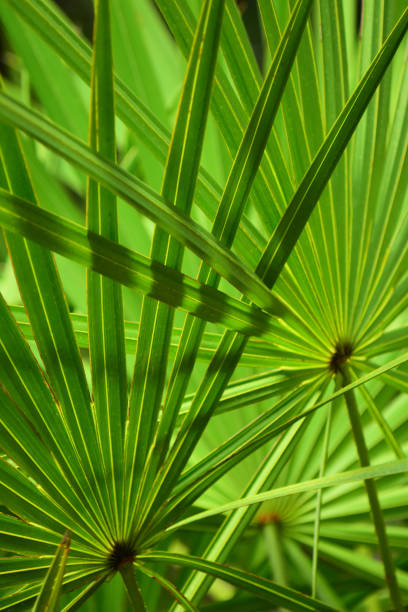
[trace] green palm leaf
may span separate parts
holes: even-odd
[[[271,603],[278,605],[290,605],[292,610],[333,610],[330,606],[289,589],[274,584],[242,571],[204,560],[191,556],[186,556],[156,551],[158,552],[143,554],[140,559],[149,562],[156,562],[165,561],[171,563],[184,565],[205,571],[238,586],[242,589],[250,592],[254,592],[258,597],[267,599]]]
[[[33,612],[43,612],[48,611],[53,612],[58,608],[56,608],[60,594],[67,556],[69,551],[69,543],[70,539],[67,533],[58,549],[42,586],[42,589],[33,607]]]
[[[250,3],[208,0],[94,0],[92,44],[52,0],[7,0],[0,5],[0,18],[6,35],[5,74],[0,94],[0,225],[0,403],[0,610],[46,609],[83,610],[263,610],[271,609],[404,610],[408,601],[406,484],[407,300],[408,71],[406,59],[407,9],[403,1],[365,3],[360,16],[353,0],[260,0]],[[60,534],[70,534],[69,556]]]
[[[57,252],[122,284],[150,295],[175,307],[180,307],[205,319],[217,323],[227,321],[227,326],[243,332],[248,328],[248,332],[263,335],[273,323],[270,317],[257,308],[243,304],[238,300],[203,283],[192,279],[181,273],[119,245],[83,227],[33,206],[28,202],[0,189],[1,208],[0,213],[3,227],[13,232],[19,231],[22,235],[43,245],[47,245]]]
[[[178,212],[150,188],[140,181],[91,151],[85,144],[4,94],[0,92],[0,118],[13,126],[23,130],[35,138],[54,149],[63,157],[71,161],[97,181],[107,187],[141,211],[186,246],[213,266],[240,290],[254,295],[254,299],[260,307],[269,308],[273,307],[273,297],[257,275],[235,257],[232,253],[225,249],[205,230],[183,214]]]
[[[89,347],[95,415],[103,465],[110,491],[111,529],[116,538],[124,537],[119,523],[122,510],[121,485],[123,471],[121,466],[127,405],[126,366],[122,288],[112,280],[88,270],[87,276]],[[108,1],[97,2],[94,29],[94,52],[91,81],[90,145],[95,152],[112,161],[116,162],[116,146],[114,118],[113,76],[111,50],[110,17],[110,5]],[[97,234],[114,241],[118,241],[117,210],[115,196],[90,179],[87,188],[87,228]]]
[[[163,178],[162,195],[165,200],[173,203],[175,208],[187,214],[191,211],[209,105],[212,79],[215,66],[223,12],[223,2],[210,2],[203,4],[189,59],[186,76]],[[155,435],[155,428],[160,409],[167,368],[167,355],[175,311],[146,297],[143,302],[134,373],[129,405],[131,420],[126,450],[129,457],[129,481],[131,485],[129,492],[129,523],[133,523],[141,493],[134,494],[133,487],[140,487],[146,458]],[[156,228],[153,238],[151,250],[151,258],[176,270],[181,268],[183,250],[178,242],[160,229]]]

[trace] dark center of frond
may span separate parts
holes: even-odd
[[[258,524],[263,525],[269,524],[272,523],[279,525],[282,523],[280,515],[276,512],[271,512],[267,513],[264,513],[258,516]]]
[[[107,559],[107,564],[109,568],[117,570],[122,564],[129,562],[133,562],[136,554],[136,551],[133,545],[128,542],[116,542],[113,547]]]
[[[335,373],[338,373],[341,369],[343,365],[351,356],[353,351],[353,347],[351,341],[341,341],[336,344],[335,349],[330,359],[329,364],[329,369]]]

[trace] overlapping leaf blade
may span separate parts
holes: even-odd
[[[23,235],[68,257],[122,284],[148,294],[173,306],[182,308],[215,323],[222,323],[231,328],[256,335],[267,334],[273,322],[271,318],[259,309],[243,304],[238,300],[188,277],[175,270],[141,255],[67,220],[32,206],[26,201],[0,189],[0,210],[2,225],[13,232],[20,231]]]
[[[110,279],[88,269],[87,280],[89,347],[95,416],[106,482],[108,486],[111,510],[109,514],[112,531],[117,539],[123,537],[120,521],[122,511],[123,445],[127,407],[127,385],[122,292],[121,286]],[[94,30],[94,53],[91,82],[90,145],[94,151],[112,162],[116,162],[116,148],[112,58],[110,24],[110,0],[101,0],[96,3]],[[87,190],[87,228],[97,234],[113,241],[118,241],[116,196],[90,179]]]
[[[21,129],[82,169],[90,176],[134,206],[182,243],[187,246],[202,259],[206,261],[241,291],[248,295],[260,308],[273,309],[274,299],[271,293],[257,275],[241,262],[229,251],[221,246],[205,229],[170,206],[150,188],[141,181],[133,177],[116,166],[92,152],[86,145],[40,115],[20,104],[5,94],[0,93],[0,118],[15,127]]]
[[[192,47],[163,179],[162,195],[165,200],[171,202],[177,209],[188,215],[191,210],[209,107],[212,79],[215,66],[223,12],[223,2],[208,1],[203,4]],[[129,527],[133,532],[134,514],[138,514],[136,505],[142,491],[133,490],[142,482],[150,488],[150,474],[144,466],[154,437],[166,376],[167,360],[175,311],[145,296],[143,303],[132,387],[129,403],[130,425],[128,430],[126,464],[128,472],[129,502]],[[180,244],[158,227],[154,234],[151,251],[151,258],[178,271],[181,267],[183,250]]]
[[[91,50],[86,41],[78,35],[57,8],[46,3],[42,0],[34,0],[29,4],[24,4],[10,0],[13,10],[31,25],[57,53],[80,78],[88,84],[89,80],[91,63]],[[164,162],[169,147],[170,135],[168,131],[139,100],[128,87],[116,79],[116,85],[117,111],[119,116],[130,129],[139,136],[139,141],[146,144],[158,159]],[[213,218],[221,191],[209,174],[201,170],[196,193],[197,201],[208,217]],[[240,255],[245,259],[253,260],[252,253],[258,249],[256,242],[260,239],[260,235],[252,224],[244,216],[243,223],[245,230],[239,227],[237,243],[241,244]]]
[[[333,610],[330,606],[288,588],[283,587],[271,582],[240,570],[235,569],[213,562],[208,561],[191,556],[187,556],[157,551],[158,552],[147,553],[140,556],[141,560],[149,562],[156,562],[165,561],[169,563],[180,564],[200,570],[237,585],[241,589],[254,593],[258,597],[267,599],[270,602],[278,605],[291,606],[291,610]]]
[[[384,584],[382,564],[368,557],[375,553],[376,535],[368,520],[370,508],[359,479],[340,486],[341,474],[353,474],[358,464],[341,398],[332,409],[332,426],[325,425],[326,404],[364,383],[356,393],[364,436],[374,468],[387,464],[392,471],[406,456],[404,394],[408,388],[403,339],[406,320],[406,195],[407,191],[406,66],[397,40],[406,29],[406,8],[401,1],[378,7],[375,3],[362,13],[361,38],[354,35],[355,18],[350,0],[335,0],[331,11],[323,1],[314,3],[313,21],[301,43],[254,186],[248,196],[250,179],[241,174],[247,208],[229,216],[219,186],[201,169],[194,199],[212,221],[218,217],[228,238],[221,249],[207,232],[201,246],[193,245],[208,273],[202,285],[167,268],[66,223],[66,219],[44,216],[42,210],[2,190],[2,214],[8,229],[57,248],[121,283],[135,284],[144,293],[171,303],[157,311],[172,313],[175,306],[202,317],[202,321],[188,317],[190,327],[157,333],[144,314],[140,324],[128,324],[127,352],[134,352],[138,333],[140,350],[166,338],[161,384],[141,397],[155,405],[149,428],[161,432],[153,447],[151,432],[146,434],[146,449],[150,447],[149,471],[145,472],[146,493],[184,416],[201,443],[186,464],[196,440],[192,441],[171,483],[164,478],[160,501],[152,486],[151,497],[134,525],[143,525],[141,538],[134,531],[138,551],[161,540],[169,523],[179,520],[180,536],[191,544],[191,552],[212,561],[233,559],[238,564],[250,538],[259,543],[250,565],[258,573],[269,572],[278,583],[288,576],[304,591],[308,587],[336,609],[361,609],[366,605],[402,608],[376,589]],[[112,543],[108,533],[121,514],[112,513],[112,491],[90,491],[94,477],[88,474],[63,421],[56,421],[60,439],[45,420],[56,409],[41,374],[11,318],[4,311],[8,398],[4,395],[3,436],[7,454],[16,458],[19,468],[8,462],[1,467],[2,494],[9,510],[29,521],[43,522],[44,532],[31,524],[17,526],[12,519],[1,522],[6,550],[49,555],[51,544],[68,523],[75,531],[68,587],[93,578],[86,565],[92,557],[100,569]],[[227,0],[221,40],[223,60],[217,68],[213,111],[227,145],[222,163],[235,154],[262,81],[235,1]],[[164,109],[157,103],[161,124],[125,85],[115,78],[119,115],[134,133],[122,132],[125,157],[122,164],[155,185],[170,142]],[[90,84],[91,50],[49,0],[7,1],[5,21],[22,15],[50,45],[49,55],[65,56],[70,69]],[[238,286],[239,269],[254,281],[251,269],[237,266],[230,253],[235,233],[234,251],[267,279],[284,305],[283,319],[271,319],[251,305],[208,289],[216,269]],[[172,585],[164,575],[164,568],[140,578],[142,597],[157,607],[157,594],[151,598],[150,578],[160,579],[176,598],[176,608],[198,605],[216,575],[203,574],[197,565],[183,571]],[[156,0],[187,57],[196,25],[197,6],[181,0]],[[376,481],[383,522],[405,519],[406,484],[402,473]],[[258,0],[271,56],[277,47],[294,2]],[[193,501],[195,513],[207,508],[231,510],[223,526],[210,536],[219,523],[202,519],[200,533],[183,531]],[[248,492],[234,487],[258,467],[261,455],[252,452],[274,439],[283,452],[279,461],[266,461]],[[403,571],[405,530],[387,529],[397,568],[396,575],[405,598],[408,579]],[[258,333],[274,343],[249,340],[238,335],[203,333],[205,321],[214,321],[237,332]],[[332,394],[329,380],[349,361],[354,383]],[[154,208],[163,204],[156,193],[137,183],[125,174],[132,202],[147,192]],[[186,369],[174,368],[169,390],[178,386],[179,395],[168,393],[160,410],[167,356]],[[255,604],[263,585],[258,584],[252,598],[237,596],[215,608],[238,609]],[[184,245],[200,234],[200,226],[185,219],[175,233]],[[275,305],[257,280],[246,294],[262,307]],[[45,567],[19,561],[18,580],[26,581],[43,573]],[[88,345],[87,316],[70,315],[83,348]],[[4,598],[3,608],[34,600],[36,587]],[[340,593],[344,575],[360,577],[361,593]],[[71,601],[75,610],[107,576],[106,571]],[[323,469],[332,485],[316,503],[315,483]],[[272,370],[251,377],[243,368],[230,383],[235,367],[264,364]],[[255,513],[267,482],[276,488],[258,520]],[[18,310],[13,309],[32,348],[35,330]],[[198,363],[189,384],[200,391],[186,395],[192,363],[211,359],[206,375]],[[345,101],[361,76],[363,80],[354,95],[358,105],[347,115]],[[37,430],[32,432],[13,408],[23,404]],[[105,168],[112,193],[117,194],[118,167]],[[230,501],[253,494],[253,505],[233,510]],[[26,141],[24,147],[29,166],[36,166],[34,143]],[[21,349],[29,387],[14,366]],[[115,42],[123,52],[131,25],[121,21],[123,39]],[[92,160],[92,180],[104,180],[97,159]],[[75,236],[75,245],[52,235],[52,229]],[[212,416],[204,435],[198,407]],[[273,532],[276,558],[271,558],[266,535]],[[109,249],[109,269],[103,270],[103,246]],[[372,74],[365,72],[384,40]],[[356,137],[336,165],[336,158],[354,133]],[[149,149],[160,163],[138,157]],[[27,55],[31,39],[16,44]],[[392,71],[380,74],[395,52]],[[371,102],[358,127],[354,126],[371,96]],[[43,437],[36,457],[34,451],[37,432]],[[138,85],[134,90],[153,107],[152,103]],[[51,110],[56,91],[42,104]],[[43,86],[33,68],[34,88]],[[146,369],[145,381],[153,384],[152,370]],[[16,19],[14,35],[15,40],[23,27]],[[273,236],[260,261],[267,234]],[[57,167],[57,174],[66,182],[68,174]],[[197,264],[187,255],[186,270]],[[49,140],[66,135],[55,129]],[[377,81],[383,83],[378,93],[371,95]],[[327,459],[321,442],[325,430]],[[55,210],[52,202],[44,197],[45,206]],[[2,96],[3,109],[8,108],[9,100]],[[32,171],[40,185],[41,171]],[[169,228],[173,221],[162,209]],[[88,350],[81,353],[87,368]],[[131,72],[121,67],[123,79]],[[27,475],[43,488],[37,490]],[[203,251],[209,245],[214,257]]]
[[[55,395],[60,403],[67,437],[74,435],[76,439],[73,450],[78,456],[77,462],[79,471],[87,475],[83,482],[87,498],[94,498],[93,487],[99,487],[102,483],[96,472],[98,453],[91,411],[89,394],[84,372],[69,317],[67,306],[56,268],[50,252],[13,234],[8,234],[7,239],[9,249],[20,285],[23,298],[42,358],[53,386]],[[7,156],[3,156],[6,175],[9,189],[35,202],[34,194],[18,139],[11,127],[1,125],[1,148],[7,147]],[[102,515],[100,507],[96,505],[93,510],[100,521]],[[60,310],[55,310],[56,303]],[[69,379],[73,386],[67,384]],[[62,448],[63,455],[66,449]]]
[[[69,551],[70,535],[66,534],[57,550],[43,583],[42,588],[33,608],[33,612],[54,612],[58,603],[65,569],[66,562]]]
[[[310,2],[298,2],[295,7],[255,107],[253,115],[244,134],[228,179],[213,226],[213,233],[224,244],[231,246],[242,213],[263,154],[282,93],[284,85],[287,80],[310,9]],[[204,380],[193,401],[192,406],[180,430],[168,457],[166,466],[159,475],[159,488],[171,486],[190,456],[199,438],[201,430],[207,424],[216,405],[244,349],[246,340],[224,336],[208,370],[208,375]],[[169,444],[171,431],[189,380],[189,372],[185,365],[197,352],[204,329],[203,325],[187,320],[184,328],[179,350],[171,379],[162,427],[159,431],[159,442],[156,461],[158,465],[164,457]],[[220,280],[204,263],[200,269],[199,278],[216,287]],[[154,505],[159,503],[156,498]]]

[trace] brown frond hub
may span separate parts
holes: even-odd
[[[258,524],[262,525],[271,524],[269,523],[280,524],[281,522],[281,518],[279,514],[275,512],[269,512],[271,513],[267,513],[261,514],[258,518]]]
[[[108,567],[112,569],[117,570],[125,563],[132,563],[134,560],[136,555],[136,551],[132,543],[127,542],[123,542],[117,541],[114,545],[107,559],[107,563]]]
[[[347,341],[340,341],[336,344],[334,353],[332,355],[329,362],[329,369],[333,372],[337,374],[341,369],[344,364],[351,356],[353,352],[353,346],[351,342],[346,340]]]

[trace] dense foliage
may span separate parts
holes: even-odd
[[[0,456],[0,610],[229,610],[404,610],[408,601],[407,442],[408,83],[407,50],[408,9],[404,0],[363,0],[360,24],[354,0],[257,0],[264,50],[262,74],[240,16],[245,4],[224,0],[95,0],[92,47],[51,0],[2,0],[0,17],[10,49],[0,95],[0,222],[4,230],[1,246],[0,359],[1,369]]]

